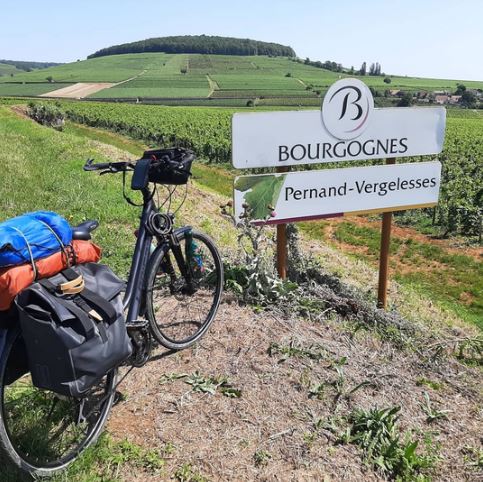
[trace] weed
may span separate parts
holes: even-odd
[[[308,388],[309,388],[311,383],[310,378],[310,369],[306,367],[302,370],[299,381],[301,387]]]
[[[416,385],[419,386],[425,386],[430,388],[434,390],[440,390],[444,388],[444,384],[439,382],[433,381],[429,379],[423,377],[416,379]]]
[[[308,449],[310,449],[316,440],[318,435],[316,432],[310,432],[310,431],[303,434],[303,440]]]
[[[433,407],[432,403],[429,396],[427,392],[424,392],[424,401],[420,405],[421,408],[426,415],[427,416],[426,421],[430,423],[440,419],[447,419],[447,413],[452,412],[449,410],[439,410]]]
[[[339,435],[339,443],[351,443],[360,447],[364,453],[364,460],[378,469],[385,475],[398,480],[413,480],[433,467],[437,459],[432,447],[423,454],[418,453],[418,440],[412,440],[407,433],[402,441],[397,428],[397,422],[399,417],[400,407],[392,407],[384,409],[356,410],[349,416],[349,425],[345,431]],[[427,438],[425,442],[428,450],[430,442]]]
[[[169,373],[163,374],[159,382],[161,385],[164,384],[188,377],[190,375],[186,373],[176,373],[172,372],[174,373]]]
[[[221,206],[222,215],[231,220],[238,231],[237,240],[241,258],[236,264],[225,266],[226,288],[231,290],[245,302],[256,305],[263,306],[293,299],[298,285],[290,281],[280,279],[275,271],[272,254],[273,248],[273,236],[265,230],[267,224],[263,223],[259,226],[255,226],[251,221],[250,208],[246,204],[240,219],[235,218],[232,209],[232,202]],[[270,214],[266,220],[270,219]]]
[[[465,464],[478,470],[483,470],[483,449],[470,446],[466,446],[461,450],[464,456],[464,460]]]
[[[194,392],[208,393],[214,395],[217,390],[225,396],[232,398],[240,398],[242,394],[241,390],[236,388],[229,382],[228,378],[223,376],[213,377],[206,377],[196,372],[195,373],[186,377],[185,382],[186,383],[191,385]]]
[[[309,392],[309,397],[312,398],[316,398],[319,400],[323,400],[325,392],[326,386],[327,388],[327,383],[325,382],[321,382],[310,387]]]
[[[206,482],[209,480],[201,474],[201,472],[188,463],[185,463],[176,470],[174,474],[174,479],[179,482]]]
[[[279,363],[286,361],[289,357],[306,358],[318,361],[325,358],[327,354],[326,350],[319,344],[313,344],[306,348],[298,344],[292,339],[288,345],[282,345],[274,342],[270,344],[268,351],[270,356],[281,355],[278,361]]]
[[[347,357],[341,357],[341,358],[332,362],[332,367],[337,371],[337,378],[330,382],[322,382],[311,387],[309,391],[309,397],[314,397],[320,400],[323,399],[325,390],[329,386],[333,387],[336,393],[334,400],[334,404],[336,404],[342,399],[349,399],[357,391],[367,386],[376,386],[373,382],[366,380],[354,386],[350,387],[346,387],[346,379],[343,367],[347,362]]]
[[[448,352],[453,354],[459,361],[470,366],[481,366],[483,363],[483,334],[479,334],[475,336],[465,337],[458,337],[441,340],[436,343],[432,344],[427,347],[430,360],[435,360],[440,357],[446,355]]]
[[[166,442],[163,447],[162,450],[163,455],[168,456],[172,455],[175,451],[176,449],[175,445],[171,442]]]
[[[254,454],[254,462],[256,467],[260,467],[268,464],[268,462],[272,457],[272,456],[268,451],[262,450],[257,450]]]
[[[483,335],[480,334],[474,337],[466,338],[458,342],[455,347],[456,355],[458,359],[467,363],[471,365],[482,365],[483,357]]]

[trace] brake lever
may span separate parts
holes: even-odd
[[[99,173],[100,176],[106,174],[108,174],[112,172],[109,168],[108,170],[104,170]]]

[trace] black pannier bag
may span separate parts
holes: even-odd
[[[125,285],[107,266],[95,263],[87,263],[66,270],[50,278],[36,282],[17,295],[16,302],[33,383],[38,388],[47,389],[62,395],[79,397],[100,380],[112,369],[120,364],[132,354],[132,348],[125,324],[121,292]]]
[[[196,156],[192,151],[182,148],[172,148],[168,149],[158,149],[145,151],[143,155],[143,159],[151,159],[152,161],[149,169],[148,180],[153,183],[173,185],[181,185],[187,183],[191,174],[191,166]]]

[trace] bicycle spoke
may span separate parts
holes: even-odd
[[[162,334],[161,344],[165,338],[170,343],[183,343],[195,338],[213,319],[222,289],[221,283],[222,275],[219,256],[216,261],[213,254],[202,237],[194,235],[192,241],[194,246],[187,249],[185,237],[180,244],[180,249],[183,254],[185,268],[180,269],[174,255],[170,254],[171,265],[174,272],[169,277],[164,268],[167,263],[160,261],[156,269],[152,284],[148,289],[148,314],[151,313],[151,325]],[[190,273],[186,278],[180,272]]]
[[[40,390],[33,385],[31,377],[29,373],[1,389],[0,408],[4,415],[2,421],[6,428],[9,440],[15,451],[25,462],[36,467],[53,467],[62,465],[69,460],[73,460],[92,437],[102,429],[105,411],[109,408],[108,398],[112,395],[113,375],[107,376],[81,399],[62,396],[46,390]],[[10,358],[6,358],[8,366]]]

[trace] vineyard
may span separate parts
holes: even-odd
[[[146,52],[98,57],[26,73],[22,71],[0,78],[0,96],[34,96],[55,90],[65,83],[109,82],[118,84],[87,97],[91,99],[116,100],[147,103],[156,101],[168,105],[174,100],[180,105],[223,105],[227,106],[276,105],[302,106],[307,105],[317,105],[330,84],[350,74],[323,69],[288,57],[249,56]],[[460,81],[390,76],[390,86],[384,82],[385,76],[367,76],[363,80],[381,96],[389,89],[412,91],[429,90],[445,90],[453,93]],[[483,89],[483,82],[464,81],[466,88]]]
[[[64,104],[68,117],[73,121],[95,127],[99,127],[118,132],[149,143],[166,146],[171,145],[179,145],[194,149],[200,157],[214,163],[229,163],[231,159],[231,116],[237,109],[215,108],[208,109],[180,107],[174,108],[117,104],[71,103]],[[410,212],[403,215],[403,220],[433,225],[439,226],[445,234],[456,232],[468,235],[479,235],[483,197],[483,170],[481,162],[483,155],[483,141],[481,134],[483,127],[483,117],[480,111],[449,110],[445,145],[443,153],[437,157],[443,164],[443,176],[440,202],[436,210]],[[411,217],[418,216],[416,220]]]

